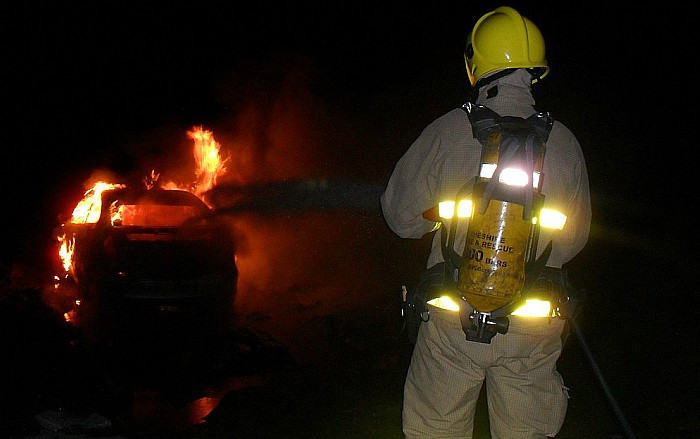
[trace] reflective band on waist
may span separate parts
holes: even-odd
[[[552,316],[552,309],[550,301],[534,299],[527,299],[525,304],[516,309],[511,315],[523,317],[548,317]]]
[[[448,296],[440,296],[442,297],[434,298],[427,302],[427,303],[436,307],[450,311],[455,311],[456,313],[460,309],[459,305],[453,299]]]
[[[553,310],[550,301],[546,301],[534,299],[527,299],[525,304],[515,310],[511,315],[522,317],[549,317],[553,315]],[[459,311],[459,304],[448,296],[443,296],[429,301],[427,303],[438,308],[450,311]]]

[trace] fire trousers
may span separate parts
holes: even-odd
[[[457,313],[428,305],[431,319],[421,324],[404,386],[403,416],[403,431],[406,439],[449,438],[471,439],[473,435],[475,409],[482,385],[486,384],[490,428],[492,439],[542,439],[556,435],[563,425],[568,403],[568,391],[555,367],[562,350],[561,335],[565,322],[557,318],[510,317],[510,326],[507,334],[496,334],[489,344],[467,341]]]

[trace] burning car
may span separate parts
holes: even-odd
[[[70,220],[61,225],[58,232],[67,280],[74,282],[81,301],[80,307],[95,313],[101,323],[107,323],[114,318],[123,318],[126,313],[148,310],[200,313],[205,318],[232,308],[238,273],[235,261],[235,246],[229,230],[202,200],[190,191],[157,188],[135,189],[120,185],[100,183],[86,194],[86,198],[76,207]]]
[[[62,273],[56,276],[56,289],[75,291],[77,307],[66,313],[66,319],[98,331],[133,321],[130,317],[144,318],[143,312],[155,312],[159,315],[188,315],[214,324],[231,315],[238,277],[234,237],[223,217],[217,216],[201,195],[216,185],[216,177],[226,171],[219,153],[219,146],[210,132],[199,128],[187,133],[195,142],[194,151],[198,166],[196,183],[181,186],[171,183],[160,185],[160,175],[154,171],[144,179],[144,186],[137,187],[101,181],[94,184],[74,208],[69,218],[56,229]]]

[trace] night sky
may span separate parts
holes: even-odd
[[[178,7],[159,2],[67,2],[38,2],[10,8],[2,17],[4,79],[3,84],[6,166],[3,178],[6,217],[12,228],[12,248],[20,249],[46,237],[58,213],[64,212],[83,191],[82,185],[96,169],[106,169],[120,176],[145,175],[149,168],[176,169],[188,166],[186,131],[197,125],[213,130],[218,141],[235,156],[231,165],[239,181],[249,182],[283,178],[340,177],[384,184],[399,157],[428,122],[464,102],[468,92],[462,54],[466,34],[479,16],[501,4],[492,2],[467,2],[425,6],[391,6],[352,2],[341,6],[267,3],[241,6],[186,2]],[[665,209],[681,191],[689,161],[690,122],[680,120],[689,76],[685,49],[689,19],[674,10],[635,11],[615,6],[581,8],[517,2],[511,4],[538,24],[545,37],[551,73],[535,90],[539,110],[549,110],[576,133],[587,157],[597,221],[653,230],[661,220],[672,235],[684,222],[669,221]]]

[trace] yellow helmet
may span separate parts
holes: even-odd
[[[465,61],[470,82],[473,87],[482,77],[498,70],[518,68],[525,68],[530,69],[533,84],[545,76],[550,71],[545,56],[545,44],[541,32],[533,22],[522,16],[513,8],[504,6],[486,14],[479,19],[468,36],[465,57]]]

